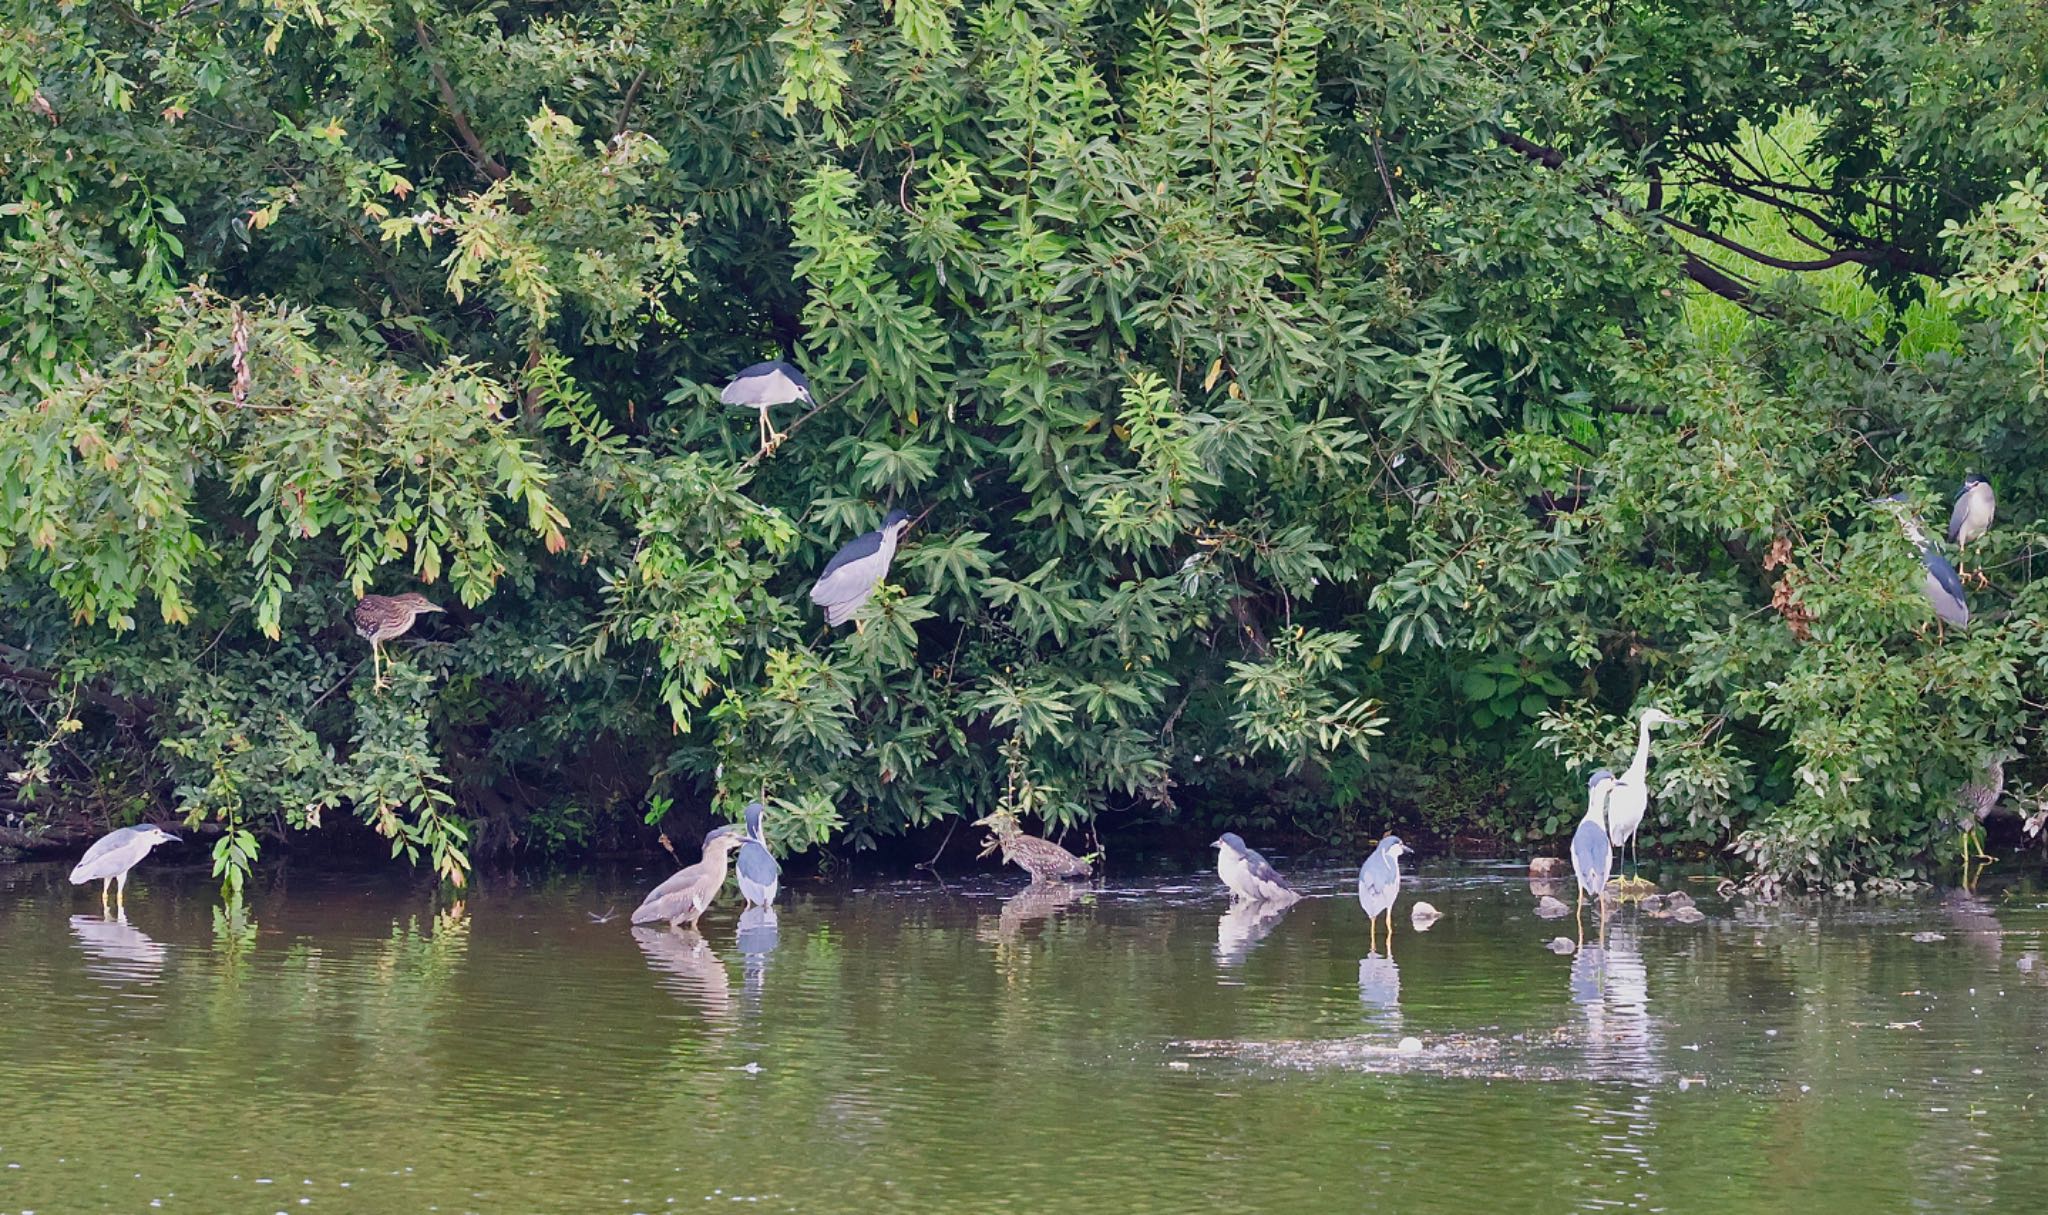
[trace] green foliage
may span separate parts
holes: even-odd
[[[2038,730],[2048,633],[2035,573],[2048,318],[2041,310],[2048,19],[2024,0],[1842,6],[1613,5],[1057,0],[451,6],[15,5],[0,32],[0,299],[0,658],[25,696],[0,712],[22,789],[167,804],[223,830],[217,861],[233,886],[266,834],[357,828],[459,882],[476,847],[597,848],[680,807],[727,817],[764,794],[782,846],[851,845],[999,805],[1061,825],[1100,815],[1249,818],[1327,835],[1376,831],[1389,816],[1525,839],[1570,830],[1587,765],[1625,763],[1635,711],[1655,702],[1699,723],[1661,738],[1648,839],[1734,849],[1765,874],[1837,881],[1922,872],[1949,834],[1955,790],[1991,751]],[[1998,485],[2001,526],[1968,553],[1976,618],[1967,634],[1931,628],[1912,550],[1867,499],[1904,488],[1937,533],[1948,488],[1973,469]],[[855,632],[826,633],[804,592],[831,551],[896,505],[919,520]],[[422,588],[456,610],[392,644],[393,687],[371,689],[344,611],[355,594]],[[771,456],[716,390],[739,365],[779,355],[807,371],[817,398],[776,415],[791,437]],[[2031,799],[2040,772],[2022,742],[2010,795]]]

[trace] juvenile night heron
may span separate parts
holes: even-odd
[[[779,891],[780,867],[767,846],[761,825],[765,809],[759,801],[749,803],[745,809],[745,835],[735,860],[735,868],[739,887],[748,906],[766,908],[773,904]]]
[[[1392,948],[1393,926],[1393,909],[1398,896],[1401,878],[1398,861],[1410,850],[1395,835],[1384,837],[1373,854],[1361,865],[1358,877],[1358,897],[1362,908],[1368,913],[1370,927],[1369,950],[1377,948],[1376,931],[1379,917],[1383,915],[1387,918],[1389,952]]]
[[[755,364],[744,369],[721,391],[720,400],[726,404],[752,408],[757,411],[762,455],[772,454],[785,436],[774,428],[769,415],[773,406],[801,402],[811,403],[812,398],[807,378],[788,362],[777,360]]]
[[[1647,773],[1650,751],[1650,732],[1654,726],[1685,724],[1682,720],[1655,708],[1644,710],[1639,720],[1639,741],[1630,766],[1615,782],[1607,800],[1606,821],[1610,842],[1617,849],[1622,849],[1632,842],[1645,815],[1649,799]]]
[[[1920,554],[1923,566],[1922,590],[1942,622],[1967,628],[1970,612],[1961,582],[1953,565],[1931,544],[1911,510],[1908,498],[1902,493],[1877,500],[1876,506],[1893,511],[1904,534]]]
[[[404,593],[396,596],[364,595],[352,611],[353,624],[359,635],[369,640],[373,648],[373,669],[375,673],[375,687],[383,689],[386,685],[381,666],[381,647],[384,642],[392,640],[410,631],[421,614],[444,612],[442,608],[416,593]]]
[[[1964,814],[1963,857],[1966,867],[1971,863],[1973,849],[1977,859],[1988,862],[1991,858],[1984,848],[1982,838],[1984,824],[1998,807],[2003,795],[2005,783],[2005,763],[2018,757],[2018,752],[2010,748],[2001,748],[1985,756],[1983,772],[1979,779],[1964,785],[1958,792],[1958,801]]]
[[[1260,901],[1290,904],[1301,897],[1259,852],[1248,847],[1238,834],[1226,832],[1211,844],[1218,849],[1218,873],[1235,901]]]
[[[1947,533],[1948,542],[1966,551],[1970,543],[1983,536],[1992,525],[1995,515],[1995,495],[1989,482],[1980,475],[1972,474],[1965,479],[1955,501]]]
[[[1588,782],[1589,801],[1587,809],[1574,835],[1571,848],[1571,859],[1579,890],[1576,907],[1581,909],[1588,895],[1594,899],[1604,920],[1606,908],[1605,895],[1613,859],[1613,852],[1607,815],[1610,797],[1617,780],[1611,771],[1601,768],[1592,773]],[[1583,937],[1583,923],[1580,919],[1580,936]]]
[[[1013,863],[1031,874],[1034,884],[1066,879],[1083,879],[1092,876],[1091,865],[1063,847],[1049,840],[1022,832],[1015,816],[1006,811],[999,811],[974,822],[974,826],[988,826],[994,833],[977,859],[987,856],[1000,848],[1004,863]]]
[[[631,923],[636,925],[666,921],[672,928],[685,924],[694,925],[703,912],[712,904],[725,882],[732,853],[742,845],[744,837],[731,827],[715,829],[705,838],[703,856],[699,862],[680,871],[651,891],[631,916]]]
[[[852,618],[887,576],[901,535],[909,525],[909,516],[903,510],[891,510],[879,529],[861,534],[850,541],[834,555],[810,591],[810,600],[824,608],[828,626],[836,626]]]
[[[76,886],[95,880],[102,881],[102,910],[107,910],[109,884],[115,885],[117,902],[125,910],[125,886],[129,871],[146,857],[154,847],[166,842],[179,842],[180,838],[151,823],[117,829],[92,844],[70,874],[69,881]]]

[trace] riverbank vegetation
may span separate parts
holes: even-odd
[[[1727,850],[1759,875],[1829,882],[1920,874],[1953,850],[1957,787],[2010,745],[2008,804],[2031,811],[2048,667],[2048,585],[2036,577],[2048,378],[2048,17],[2033,3],[1511,4],[1046,0],[533,3],[430,0],[12,3],[0,45],[0,672],[9,830],[170,814],[211,826],[230,881],[270,839],[365,829],[451,880],[492,851],[571,853],[651,836],[649,823],[769,793],[781,844],[861,846],[1006,802],[1049,825],[1224,821],[1329,838],[1399,824],[1524,839],[1569,831],[1589,768],[1626,758],[1634,712],[1655,703],[1693,723],[1661,737],[1646,844]],[[1917,589],[1918,556],[1869,498],[1905,491],[1937,531],[1966,472],[1997,486],[1999,524],[1961,558],[1975,614],[1968,630],[1938,629]],[[918,520],[858,632],[826,633],[803,593],[834,548],[899,504]],[[717,402],[732,371],[780,356],[807,370],[818,402],[778,416],[790,440],[762,457],[752,414]],[[409,589],[450,607],[391,648],[393,688],[378,694],[347,614],[357,594]]]

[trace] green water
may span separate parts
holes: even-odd
[[[659,870],[535,880],[485,877],[459,910],[390,879],[274,877],[254,890],[247,924],[222,923],[203,875],[152,862],[131,887],[124,925],[49,865],[0,867],[0,1212],[646,1212],[740,1208],[775,1211],[1545,1211],[1616,1208],[1685,1211],[2040,1209],[2048,1199],[2048,896],[2028,881],[1915,899],[1750,905],[1696,891],[1709,921],[1692,927],[1624,913],[1599,949],[1562,957],[1542,947],[1561,927],[1532,917],[1530,885],[1510,871],[1425,862],[1404,891],[1393,958],[1368,954],[1366,924],[1340,870],[1298,875],[1314,896],[1273,922],[1227,919],[1213,874],[1186,874],[1075,891],[1063,906],[1005,879],[796,888],[771,929],[721,905],[697,934],[634,931],[590,914],[631,907]],[[1408,927],[1415,896],[1446,913],[1428,934]]]

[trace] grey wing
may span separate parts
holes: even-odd
[[[819,579],[810,592],[811,601],[827,609],[827,623],[834,625],[844,623],[869,598],[887,573],[888,559],[883,553],[876,551],[831,569]]]
[[[736,859],[735,866],[740,876],[765,890],[779,885],[780,867],[768,849],[760,844],[750,841],[740,848]]]
[[[821,584],[833,574],[849,564],[880,553],[882,545],[882,533],[878,530],[864,533],[855,537],[839,549],[826,565],[820,576]]]
[[[1572,853],[1575,875],[1588,891],[1597,895],[1604,891],[1612,857],[1612,846],[1606,830],[1601,823],[1589,818],[1582,821],[1573,838]]]
[[[1964,527],[1969,520],[1971,512],[1971,493],[1966,489],[1957,495],[1953,508],[1947,531],[1947,540],[1951,545],[1958,542]]]
[[[1389,881],[1390,874],[1379,871],[1369,861],[1361,866],[1359,877],[1359,894],[1361,905],[1369,909],[1383,911],[1394,904],[1398,888],[1398,876]]]
[[[1291,892],[1293,888],[1261,854],[1255,850],[1246,847],[1245,856],[1249,871],[1254,878],[1261,882],[1270,883]]]
[[[1968,625],[1970,615],[1964,590],[1953,566],[1940,554],[1931,548],[1923,550],[1923,562],[1926,569],[1929,595],[1941,619],[1948,623],[1960,626]]]
[[[92,844],[71,872],[69,880],[74,884],[114,875],[127,866],[126,849],[134,845],[142,829],[133,826],[116,829]]]

